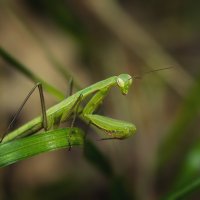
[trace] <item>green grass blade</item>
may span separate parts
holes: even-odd
[[[3,167],[19,161],[22,160],[26,159],[38,154],[64,148],[69,148],[71,144],[71,146],[78,146],[83,145],[84,141],[84,135],[82,130],[78,128],[62,128],[64,129],[59,129],[42,133],[41,133],[20,139],[14,140],[10,142],[4,144],[0,144],[0,167]],[[69,143],[70,140],[70,145]]]
[[[177,145],[180,145],[180,141],[184,138],[188,137],[186,134],[188,129],[192,123],[196,118],[200,111],[200,76],[196,81],[195,83],[189,91],[181,107],[180,106],[180,111],[174,123],[171,127],[164,142],[160,145],[159,156],[159,163],[158,161],[159,168],[161,168],[168,165],[169,160],[174,157],[176,156],[177,149]]]
[[[189,199],[188,197],[187,199],[188,195],[189,195],[198,190],[199,192],[200,186],[200,178],[198,178],[194,180],[190,183],[179,190],[168,195],[164,198],[162,199],[165,200],[176,200]]]
[[[179,170],[177,177],[174,184],[173,185],[172,189],[175,190],[175,188],[180,188],[189,183],[192,182],[195,178],[200,176],[200,143],[198,140],[189,150],[186,154],[182,165],[180,169]]]
[[[14,68],[19,71],[33,81],[34,83],[41,82],[43,86],[46,91],[60,99],[64,99],[64,94],[51,85],[46,82],[40,78],[32,72],[26,67],[17,60],[1,47],[0,48],[0,55],[6,62],[10,64],[10,66]]]

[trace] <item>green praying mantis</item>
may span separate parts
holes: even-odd
[[[44,128],[45,131],[57,128],[59,124],[68,120],[74,113],[78,113],[80,117],[89,123],[95,126],[109,134],[109,138],[118,139],[123,139],[132,136],[136,132],[136,128],[134,124],[119,120],[114,119],[107,117],[95,114],[93,114],[101,104],[111,88],[117,85],[123,95],[127,94],[132,83],[132,77],[128,74],[121,74],[117,76],[113,76],[109,78],[96,83],[86,88],[79,91],[65,99],[59,103],[46,110],[44,99],[43,91],[41,83],[36,84],[24,101],[24,102],[20,108],[18,113],[20,112],[23,106],[29,97],[38,86],[40,95],[42,111],[42,116],[37,117],[23,125],[17,129],[11,132],[6,135],[1,139],[1,143],[5,143],[10,141],[16,138],[26,136],[24,135],[32,134],[36,133]],[[89,95],[93,95],[84,107],[80,109],[80,103],[84,101]],[[72,124],[70,128],[73,130],[73,126],[75,118],[73,118]],[[12,122],[14,121],[18,114],[16,114]]]

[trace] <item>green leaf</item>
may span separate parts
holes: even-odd
[[[22,160],[26,159],[38,154],[64,148],[70,148],[70,146],[78,146],[83,145],[84,141],[84,135],[82,130],[78,128],[62,128],[64,129],[59,129],[51,131],[45,132],[44,132],[23,138],[11,141],[11,142],[0,144],[0,167],[3,167],[19,161]]]

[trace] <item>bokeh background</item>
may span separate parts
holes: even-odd
[[[115,178],[106,176],[99,168],[87,160],[83,153],[83,148],[74,148],[70,151],[64,150],[43,154],[7,167],[0,170],[0,199],[131,199],[152,200],[164,198],[172,191],[196,180],[200,174],[200,138],[199,134],[200,86],[199,68],[200,64],[199,54],[200,48],[200,1],[162,1],[100,0],[69,1],[65,0],[19,0],[15,1],[7,0],[0,0],[0,46],[44,80],[58,88],[63,92],[67,91],[69,77],[72,76],[75,82],[75,87],[74,91],[111,76],[123,73],[128,73],[133,76],[140,75],[143,79],[135,79],[128,95],[123,97],[116,87],[112,89],[100,109],[101,114],[115,118],[129,121],[137,125],[137,134],[131,138],[120,141],[99,141],[99,137],[92,128],[88,134],[98,149],[109,161]],[[5,132],[13,114],[33,86],[33,82],[14,69],[0,57],[0,120],[0,133]],[[39,97],[36,92],[27,104],[17,122],[18,126],[41,113]],[[45,93],[48,108],[58,102],[56,98],[49,94]],[[198,187],[189,199],[199,199]],[[170,69],[144,74],[148,71],[170,67]]]

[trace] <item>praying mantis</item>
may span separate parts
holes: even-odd
[[[46,110],[45,105],[43,92],[41,83],[37,83],[35,87],[31,91],[18,111],[21,111],[22,107],[34,90],[38,87],[40,95],[41,101],[42,112],[42,116],[37,117],[23,125],[17,129],[9,133],[1,139],[1,143],[5,143],[10,141],[16,138],[26,136],[24,135],[32,134],[36,133],[44,128],[45,131],[57,128],[59,124],[66,121],[75,113],[79,113],[79,116],[90,124],[91,124],[106,132],[109,136],[109,138],[116,139],[123,139],[132,136],[136,132],[136,128],[134,124],[127,122],[95,114],[93,114],[101,104],[111,88],[117,85],[123,95],[127,94],[132,83],[132,77],[128,74],[119,74],[121,75],[111,77],[96,83],[86,88],[79,91],[65,99],[59,103],[53,106]],[[89,95],[93,95],[86,105],[80,110],[80,103],[84,101]],[[74,118],[71,126],[69,129],[73,127]],[[14,120],[17,115],[15,115]]]

